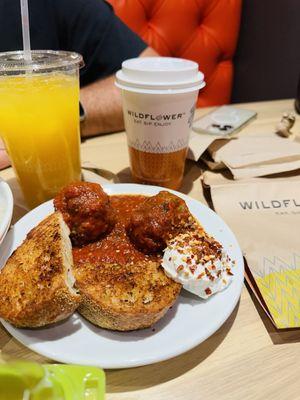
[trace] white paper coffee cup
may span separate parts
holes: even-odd
[[[198,71],[198,63],[191,61],[177,58],[159,57],[149,57],[131,59],[123,62],[122,67],[116,74],[116,86],[122,90],[123,108],[125,127],[127,134],[132,173],[135,181],[155,184],[176,189],[180,186],[182,178],[190,129],[192,122],[199,89],[205,86],[204,75]]]

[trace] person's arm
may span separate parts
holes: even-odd
[[[86,115],[85,121],[81,125],[81,136],[90,136],[98,134],[124,130],[124,124],[122,110],[121,94],[119,89],[114,84],[115,79],[114,74],[104,79],[97,81],[82,88],[80,94],[80,99]],[[140,55],[140,57],[153,56],[158,56],[158,53],[154,49],[147,47]]]
[[[85,65],[80,71],[81,101],[86,117],[81,127],[82,135],[87,136],[121,130],[124,128],[121,106],[121,98],[119,90],[114,85],[114,75],[120,68],[124,60],[141,56],[157,56],[156,52],[147,46],[145,42],[115,15],[113,8],[107,2],[100,0],[54,0],[57,12],[60,42],[64,49],[75,51],[82,54]]]

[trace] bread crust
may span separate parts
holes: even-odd
[[[68,237],[69,231],[64,222],[61,214],[57,212],[49,216],[29,232],[24,242],[13,253],[0,273],[0,317],[18,327],[36,328],[60,321],[71,315],[78,307],[80,300],[80,295],[69,285],[67,272],[72,266],[68,264],[72,258],[70,241]]]
[[[114,264],[81,264],[74,267],[74,273],[76,280],[76,286],[80,291],[82,298],[78,311],[81,314],[88,320],[94,324],[103,328],[121,331],[127,331],[146,328],[151,326],[166,314],[169,308],[173,305],[177,298],[181,289],[181,285],[175,282],[166,276],[159,262],[149,260],[138,263],[122,266]]]

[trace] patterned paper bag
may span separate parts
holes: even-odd
[[[258,178],[252,181],[231,182],[212,173],[205,174],[204,182],[210,186],[212,200],[216,211],[228,224],[236,234],[250,270],[248,278],[251,287],[274,324],[278,329],[300,327],[300,180],[300,176],[287,179],[268,179]]]

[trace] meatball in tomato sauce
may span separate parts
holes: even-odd
[[[60,211],[71,232],[70,237],[74,246],[80,246],[95,241],[100,237],[111,230],[114,223],[114,215],[111,208],[109,196],[103,190],[100,185],[94,183],[80,182],[76,182],[67,186],[58,194],[54,200],[54,205],[56,210]]]
[[[133,211],[130,221],[127,227],[127,233],[133,243],[140,249],[145,252],[150,253],[158,252],[162,250],[166,247],[166,241],[185,229],[189,228],[195,223],[194,219],[185,203],[181,198],[166,191],[162,191],[155,196],[147,198],[138,208]]]

